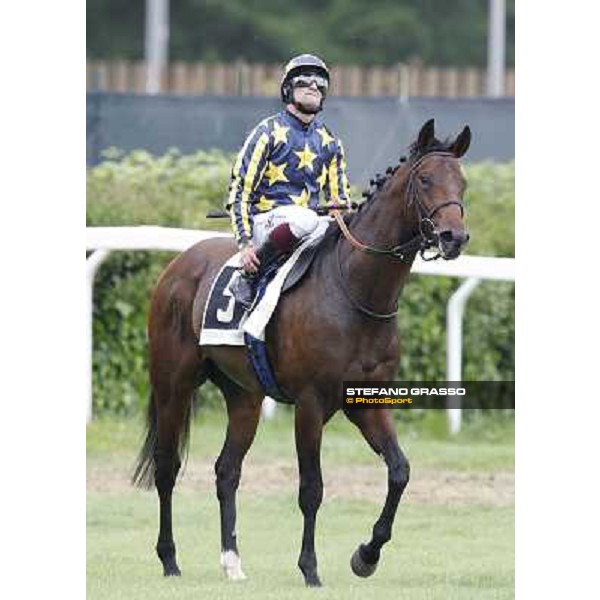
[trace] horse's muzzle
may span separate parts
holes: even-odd
[[[468,242],[470,237],[468,233],[464,230],[452,230],[448,229],[443,231],[438,234],[439,251],[444,259],[448,260],[457,258]]]

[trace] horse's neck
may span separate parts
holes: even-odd
[[[387,249],[404,244],[415,238],[418,232],[418,223],[414,209],[409,209],[407,193],[408,177],[406,172],[400,173],[378,192],[378,197],[370,201],[372,205],[364,208],[365,212],[357,215],[350,228],[354,236],[367,245],[380,249]],[[408,277],[416,252],[411,251],[403,262],[391,257],[369,254],[354,249],[348,250],[342,260],[347,278],[353,290],[360,290],[360,299],[376,310],[386,311],[392,307],[400,294]]]
[[[401,172],[389,180],[364,209],[363,214],[359,213],[353,221],[352,226],[352,231],[358,234],[361,240],[370,245],[378,247],[393,247],[411,240],[418,232],[418,221],[416,212],[413,207],[409,205],[408,190],[408,168],[404,167]]]

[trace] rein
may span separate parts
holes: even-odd
[[[409,207],[414,202],[417,208],[419,219],[419,233],[407,242],[388,248],[379,248],[363,243],[354,236],[339,213],[335,212],[334,217],[345,239],[358,250],[367,254],[378,256],[387,256],[400,262],[408,262],[407,257],[414,252],[418,251],[424,261],[436,260],[441,257],[439,249],[433,257],[427,258],[424,253],[429,249],[438,244],[438,237],[432,217],[442,208],[452,205],[458,205],[461,211],[461,217],[464,216],[464,207],[461,201],[450,200],[439,204],[433,210],[428,211],[420,200],[414,178],[418,167],[423,163],[425,159],[434,156],[454,156],[449,152],[431,152],[422,157],[412,165],[408,174],[408,182],[406,192]],[[338,272],[338,277],[345,295],[356,310],[376,320],[388,320],[395,317],[398,313],[398,302],[397,300],[392,313],[378,313],[363,306],[352,297],[343,275],[340,254],[340,245],[339,241],[336,248]]]
[[[337,263],[337,272],[339,281],[346,297],[355,309],[364,314],[376,320],[388,320],[395,317],[398,313],[398,303],[397,300],[392,313],[378,313],[363,306],[356,300],[352,296],[348,288],[342,272],[341,260],[339,254],[340,244],[338,243],[336,247]]]

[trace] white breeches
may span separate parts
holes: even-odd
[[[299,239],[311,234],[317,226],[319,221],[319,216],[313,210],[295,205],[287,205],[278,207],[266,213],[259,214],[254,217],[254,226],[252,239],[256,247],[262,245],[274,228],[284,223],[288,223],[292,234]]]

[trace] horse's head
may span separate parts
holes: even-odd
[[[464,214],[463,197],[466,186],[466,182],[458,160],[469,148],[471,137],[470,129],[467,125],[455,139],[442,142],[436,139],[434,131],[434,120],[430,119],[422,127],[416,141],[412,144],[408,166],[408,175],[407,192],[409,205],[415,205],[419,220],[419,229],[427,247],[436,247],[443,259],[454,259],[459,255],[469,239],[463,219]]]

